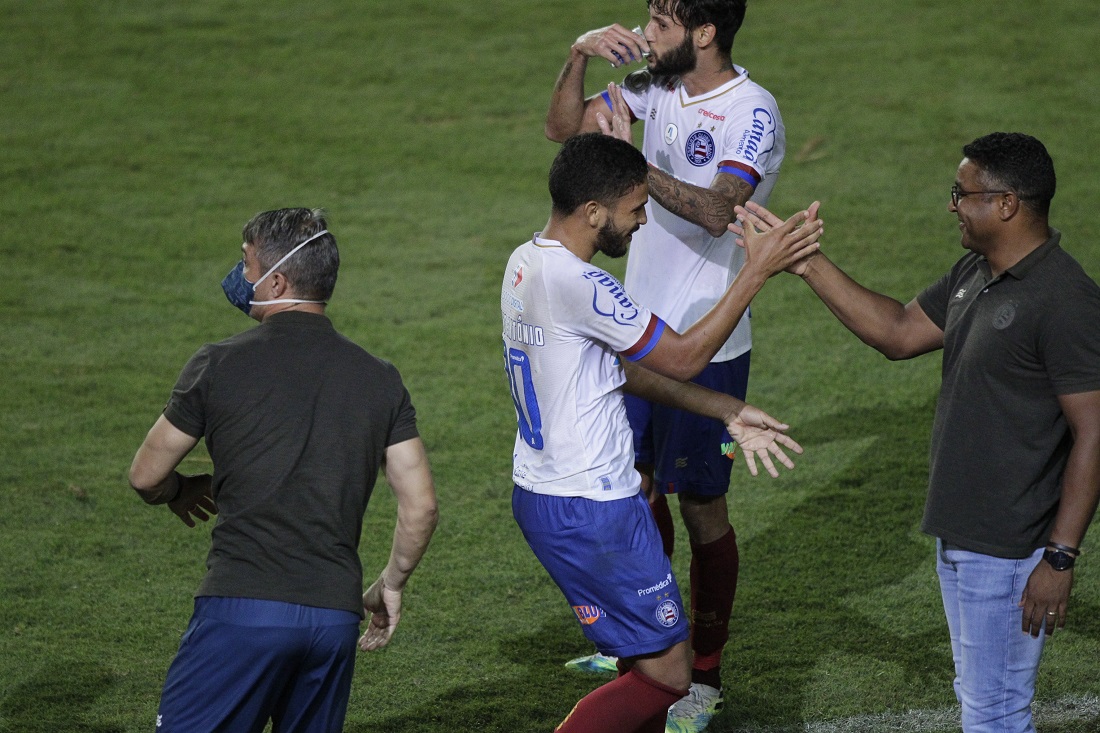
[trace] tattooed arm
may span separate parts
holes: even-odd
[[[547,115],[545,134],[550,140],[561,142],[577,133],[598,131],[597,112],[609,116],[608,106],[600,94],[584,98],[584,79],[589,58],[601,57],[606,59],[615,67],[642,59],[643,51],[649,51],[645,39],[620,25],[615,24],[585,33],[571,47],[569,57],[560,74],[554,88]]]
[[[754,187],[744,180],[730,173],[719,172],[708,189],[684,182],[650,165],[648,179],[650,195],[668,211],[707,230],[712,237],[719,237],[727,231],[727,226],[736,219],[735,206],[744,206],[754,191]]]

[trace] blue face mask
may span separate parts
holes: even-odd
[[[244,261],[242,260],[226,275],[222,282],[222,288],[229,302],[247,315],[250,313],[252,300],[255,294],[255,286],[244,278]]]
[[[328,230],[322,230],[299,244],[286,254],[255,283],[248,282],[244,275],[245,264],[243,258],[226,276],[222,282],[222,287],[229,302],[249,316],[252,305],[268,305],[276,303],[324,303],[325,301],[289,298],[266,301],[255,301],[255,288],[261,283],[289,258],[308,243],[328,233]]]

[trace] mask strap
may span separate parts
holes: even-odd
[[[278,261],[260,278],[256,282],[253,286],[253,291],[282,264],[299,250],[312,241],[328,233],[327,229],[319,232],[311,236],[295,247]],[[319,300],[291,299],[275,299],[277,300],[261,301],[249,300],[250,305],[265,305],[277,303],[324,303],[327,301]]]
[[[262,277],[258,279],[254,285],[256,287],[275,271],[283,263],[299,250],[307,244],[323,235],[328,233],[328,230],[323,230],[311,236],[295,247],[272,266]]]

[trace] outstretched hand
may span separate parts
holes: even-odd
[[[370,651],[382,648],[388,644],[399,622],[402,603],[402,591],[387,587],[381,575],[365,592],[363,598],[364,611],[369,617],[367,628],[359,640],[359,648],[363,651]]]
[[[624,141],[633,144],[633,137],[631,129],[631,114],[619,86],[612,82],[608,86],[608,92],[611,102],[610,119],[602,112],[597,112],[596,116],[600,131],[604,134]]]
[[[818,216],[820,202],[816,201],[806,210],[798,213],[785,221],[764,207],[750,201],[744,206],[735,207],[736,220],[729,225],[728,229],[735,234],[737,244],[745,249],[750,260],[755,250],[763,249],[765,257],[770,254],[768,275],[783,271],[801,276],[820,247],[820,238],[824,231],[822,220]],[[788,247],[776,251],[775,247],[786,242]]]
[[[803,448],[785,433],[789,425],[782,423],[756,407],[746,404],[736,416],[726,421],[727,430],[740,447],[744,455],[751,475],[759,475],[755,459],[759,458],[765,469],[774,479],[780,474],[772,461],[773,457],[790,470],[795,466],[783,450],[784,446],[797,454],[803,453]]]

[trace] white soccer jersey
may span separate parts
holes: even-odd
[[[636,361],[649,352],[659,339],[665,324],[648,310],[633,303],[613,275],[580,259],[558,242],[537,237],[514,250],[506,269],[501,294],[505,364],[517,413],[518,429],[515,446],[513,478],[516,485],[532,492],[562,496],[580,496],[602,501],[631,497],[640,490],[640,478],[635,470],[632,437],[620,388],[626,382],[619,356]]]
[[[765,206],[785,153],[785,131],[775,100],[765,89],[749,79],[746,69],[735,67],[740,76],[715,90],[692,99],[678,82],[666,87],[650,83],[633,92],[625,83],[622,93],[634,116],[644,123],[643,151],[647,160],[661,170],[691,184],[707,189],[719,171],[734,173],[756,186],[751,199]],[[744,263],[744,253],[729,232],[715,239],[704,229],[669,212],[651,198],[647,206],[648,221],[633,237],[626,272],[626,286],[634,296],[681,333],[700,319],[718,301]],[[728,361],[751,349],[750,319],[747,312],[726,344],[719,351],[712,361]]]

